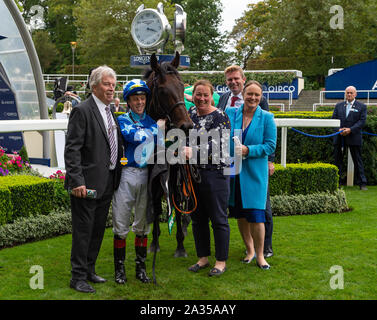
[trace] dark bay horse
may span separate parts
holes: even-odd
[[[150,64],[151,68],[147,70],[144,75],[144,79],[151,91],[151,96],[147,108],[147,113],[156,121],[160,119],[166,119],[166,130],[173,128],[178,128],[184,131],[188,136],[188,130],[192,128],[193,124],[186,109],[184,101],[184,85],[177,70],[180,60],[180,56],[177,51],[174,59],[170,62],[165,62],[160,65],[157,61],[156,55],[152,54]],[[162,165],[154,164],[149,177],[149,183],[148,187],[150,197],[148,215],[147,219],[149,224],[153,222],[153,238],[149,250],[151,252],[159,251],[159,243],[158,239],[160,234],[159,217],[162,213],[162,206],[161,202],[164,194],[168,203],[168,208],[172,206],[171,196],[176,192],[179,187],[179,180],[181,176],[179,172],[182,168],[177,165],[170,165],[166,163]],[[176,234],[177,246],[174,257],[186,257],[187,255],[183,243],[188,225],[191,219],[188,215],[182,214],[176,209],[176,218],[177,232]]]

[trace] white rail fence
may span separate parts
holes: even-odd
[[[275,120],[277,127],[281,127],[281,165],[286,166],[286,157],[288,145],[287,142],[287,136],[288,128],[293,127],[297,128],[312,127],[331,127],[336,128],[340,127],[340,120],[336,119],[297,119],[291,118],[283,119],[279,118]],[[57,120],[0,120],[0,132],[36,131],[45,131],[66,130],[68,125],[68,119],[61,119]],[[352,159],[349,153],[348,158],[347,185],[353,185],[353,173],[354,169]]]
[[[320,103],[314,103],[313,106],[313,111],[316,111],[317,107],[320,106],[334,106],[336,105],[335,101],[334,103],[325,103],[324,100],[325,100],[324,95],[327,93],[343,93],[344,95],[344,90],[327,90],[329,91],[323,90],[325,91],[320,91],[319,102]],[[377,94],[377,90],[357,90],[358,95],[361,93],[367,93],[367,98],[365,99],[368,101],[364,104],[369,105],[376,105],[377,103],[375,102],[370,102],[370,94],[373,93]],[[343,99],[337,99],[340,100],[345,100],[345,95]]]

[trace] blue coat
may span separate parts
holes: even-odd
[[[242,166],[240,174],[241,197],[244,208],[265,209],[266,203],[268,183],[268,156],[275,152],[277,134],[277,130],[273,114],[263,110],[258,106],[251,122],[243,144],[249,148],[249,153],[242,162]],[[226,111],[229,117],[231,124],[231,137],[234,137],[234,130],[242,128],[243,111],[244,105],[239,108],[227,108]],[[229,201],[229,205],[234,206],[235,179],[231,179],[231,192]],[[234,150],[234,144],[232,138],[229,146]]]

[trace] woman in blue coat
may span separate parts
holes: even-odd
[[[243,92],[244,104],[239,108],[227,108],[226,113],[228,114],[231,124],[231,137],[238,136],[241,143],[239,146],[234,146],[234,141],[231,141],[231,151],[234,148],[235,153],[242,156],[242,164],[240,173],[235,175],[231,180],[231,192],[229,202],[229,207],[230,215],[238,219],[238,224],[240,232],[247,249],[247,258],[243,261],[249,263],[256,258],[257,266],[263,269],[269,269],[270,267],[264,258],[263,252],[265,227],[264,228],[265,216],[265,211],[268,182],[268,156],[274,152],[276,145],[276,141],[277,131],[273,114],[261,109],[259,105],[262,94],[262,86],[256,81],[249,81],[244,87]]]

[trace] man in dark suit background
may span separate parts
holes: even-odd
[[[367,110],[366,105],[356,100],[357,92],[356,88],[354,86],[350,86],[345,89],[346,101],[336,104],[332,117],[332,119],[340,119],[340,127],[339,131],[344,131],[335,136],[333,141],[334,147],[334,153],[335,163],[339,170],[339,176],[341,177],[344,170],[343,160],[346,149],[349,148],[354,163],[355,173],[355,181],[361,190],[367,190],[366,186],[367,182],[364,172],[364,168],[361,155],[362,137],[362,129],[365,125],[367,114]]]
[[[231,107],[241,107],[244,102],[243,100],[242,93],[246,79],[243,69],[240,66],[234,65],[227,67],[224,71],[226,84],[229,89],[229,91],[221,96],[217,107],[222,110],[225,111],[226,108]],[[265,258],[273,256],[272,243],[273,222],[272,215],[272,211],[270,201],[269,189],[268,189],[266,205],[265,239],[264,246],[264,254]],[[268,158],[269,177],[273,174],[275,169],[274,166],[274,160],[275,154],[271,154]],[[260,103],[260,107],[264,110],[269,111],[269,107],[267,99],[262,95]]]
[[[244,87],[246,80],[243,70],[240,66],[233,65],[226,68],[224,72],[225,76],[226,84],[229,89],[229,91],[221,95],[217,107],[224,111],[228,107],[240,107],[243,103],[242,91]],[[260,102],[261,108],[268,111],[269,109],[267,100],[263,95]]]
[[[121,136],[117,122],[110,110],[109,106],[113,99],[116,81],[116,74],[112,69],[106,66],[101,66],[92,71],[89,81],[92,94],[89,98],[72,109],[69,120],[65,149],[65,165],[66,171],[65,188],[69,190],[71,195],[72,229],[71,271],[72,275],[70,287],[81,292],[92,293],[96,290],[86,282],[101,283],[107,281],[95,273],[95,264],[101,245],[104,233],[109,209],[114,191],[118,186],[121,172],[120,163],[122,152]],[[96,190],[96,198],[88,197],[89,189]]]

